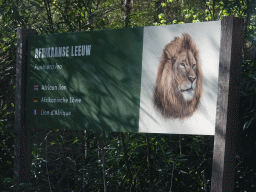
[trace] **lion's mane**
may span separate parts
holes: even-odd
[[[199,51],[191,38],[186,32],[185,34],[182,34],[181,38],[175,37],[173,41],[166,45],[163,51],[163,54],[159,65],[157,75],[156,82],[153,95],[153,104],[156,109],[161,113],[164,118],[177,118],[182,119],[186,118],[191,117],[198,107],[202,96],[202,90],[203,78],[200,58]],[[175,70],[175,62],[178,56],[183,52],[189,53],[187,51],[191,51],[196,61],[196,70],[195,72],[197,81],[193,99],[188,101],[184,99],[182,95],[179,91],[178,87],[182,81],[179,75],[177,70]]]

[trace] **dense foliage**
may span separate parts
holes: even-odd
[[[103,191],[105,182],[108,191],[210,191],[213,148],[213,136],[172,135],[160,134],[125,133],[77,131],[55,129],[51,131],[44,131],[33,134],[32,169],[30,183],[23,183],[19,186],[13,182],[14,109],[16,46],[17,39],[16,34],[18,26],[37,30],[39,34],[59,33],[63,32],[84,31],[130,27],[190,23],[217,20],[221,20],[223,16],[233,16],[245,18],[245,34],[244,57],[241,82],[241,89],[239,127],[239,134],[237,147],[235,191],[256,191],[256,168],[255,164],[256,158],[256,132],[252,129],[256,128],[256,103],[255,99],[256,82],[255,43],[254,39],[255,33],[256,15],[255,4],[254,0],[224,0],[220,1],[192,0],[140,0],[136,1],[124,0],[31,0],[26,1],[12,0],[0,0],[0,151],[0,191],[10,191],[15,188],[25,186],[27,191]],[[103,177],[102,170],[106,173]]]

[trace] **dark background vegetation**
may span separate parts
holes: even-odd
[[[80,31],[85,31],[131,27],[201,22],[206,21],[221,20],[223,16],[243,17],[245,22],[242,75],[241,79],[239,119],[239,133],[236,153],[235,192],[256,191],[256,130],[256,67],[255,58],[256,50],[255,45],[256,3],[252,0],[163,0],[55,0],[0,0],[0,191],[11,191],[22,186],[26,186],[26,191],[104,191],[104,182],[108,191],[141,192],[147,191],[152,192],[159,191],[210,191],[214,136],[177,135],[130,133],[79,131],[61,129],[45,130],[39,131],[33,134],[32,153],[32,172],[30,178],[30,183],[15,184],[13,179],[14,171],[14,101],[16,78],[15,72],[16,56],[17,28],[22,27],[29,29],[34,29],[40,34],[45,34]],[[101,173],[105,169],[105,176]]]

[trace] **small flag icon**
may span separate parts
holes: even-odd
[[[33,114],[35,115],[39,114],[38,113],[37,109],[33,109]]]
[[[38,85],[34,85],[34,90],[38,90]]]
[[[34,98],[34,102],[38,102],[38,98]]]

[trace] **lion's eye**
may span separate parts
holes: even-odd
[[[179,64],[183,67],[185,67],[185,64],[183,63]]]
[[[195,68],[196,64],[194,64],[193,63],[192,68]]]

